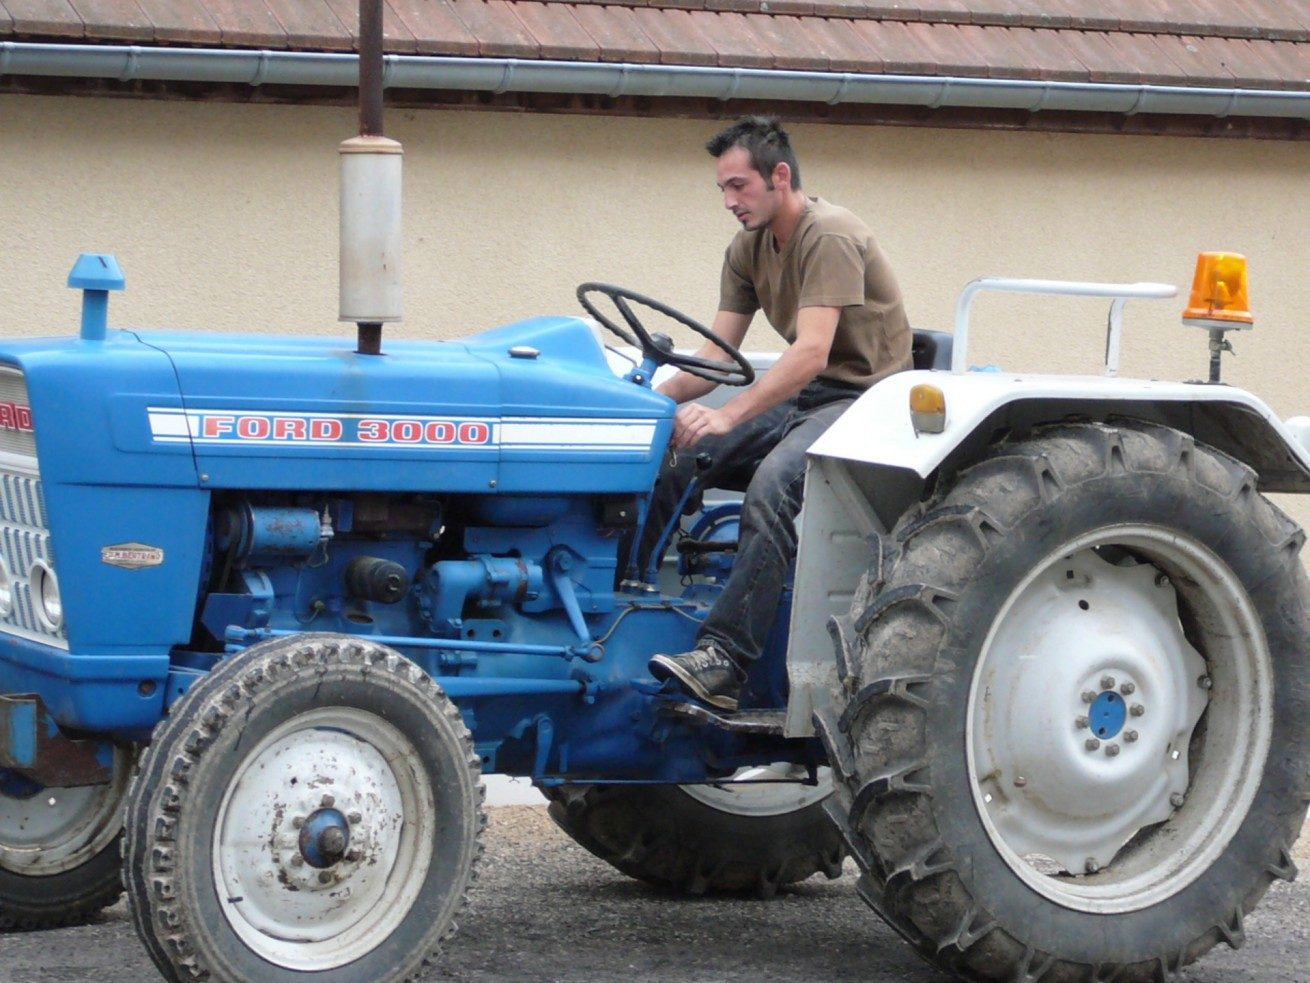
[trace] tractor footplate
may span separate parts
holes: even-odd
[[[764,709],[723,712],[690,702],[675,702],[661,708],[667,713],[688,717],[693,721],[725,730],[740,733],[783,735],[785,711]]]

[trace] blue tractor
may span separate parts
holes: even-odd
[[[1218,942],[1241,945],[1244,919],[1273,880],[1296,875],[1290,852],[1310,799],[1310,594],[1299,554],[1305,535],[1261,493],[1310,491],[1310,420],[1281,421],[1255,395],[1216,384],[1225,331],[1250,326],[1244,263],[1225,253],[1202,261],[1185,321],[1209,331],[1212,380],[1198,385],[1117,377],[1121,313],[1127,299],[1173,295],[1174,287],[984,280],[965,288],[953,336],[916,336],[916,369],[879,381],[811,447],[793,585],[737,713],[720,713],[660,688],[645,670],[652,653],[686,651],[731,567],[736,518],[728,505],[660,534],[679,554],[677,570],[639,552],[653,484],[670,441],[674,404],[650,387],[658,367],[671,364],[727,384],[749,383],[751,362],[720,341],[728,361],[699,361],[650,331],[641,303],[713,339],[701,325],[627,290],[591,283],[579,290],[591,318],[540,317],[452,342],[380,341],[397,278],[398,200],[375,193],[399,176],[399,150],[374,127],[343,146],[343,216],[356,215],[362,235],[343,235],[342,318],[361,324],[357,348],[333,339],[108,330],[108,293],[124,284],[112,256],[84,255],[69,280],[85,293],[80,335],[0,342],[0,930],[65,925],[113,902],[125,887],[137,933],[167,979],[348,982],[407,978],[438,953],[464,900],[482,845],[482,773],[527,776],[543,790],[563,831],[629,876],[680,889],[771,892],[819,872],[836,877],[848,852],[860,868],[859,894],[925,958],[968,980],[1168,981]],[[1068,377],[967,371],[968,301],[981,289],[1111,297],[1104,375]],[[596,323],[605,324],[639,353],[628,371],[612,371]],[[381,6],[373,3],[368,34],[380,115]]]

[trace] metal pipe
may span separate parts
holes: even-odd
[[[1177,295],[1177,288],[1171,284],[1149,283],[1119,284],[1052,280],[985,277],[973,280],[962,290],[957,299],[953,337],[951,371],[958,374],[968,369],[969,313],[974,297],[983,291],[1047,295],[1112,298],[1108,323],[1106,357],[1106,373],[1109,377],[1117,374],[1124,302],[1130,299],[1164,299]]]
[[[359,112],[361,136],[383,136],[383,17],[382,0],[359,0]]]
[[[720,68],[716,67],[397,55],[385,55],[383,84],[396,88],[592,94],[612,96],[689,97],[951,107],[1100,112],[1132,115],[1141,113],[1310,119],[1310,91],[1060,82],[1029,80]],[[222,83],[353,86],[358,78],[356,55],[301,52],[0,42],[0,74]]]

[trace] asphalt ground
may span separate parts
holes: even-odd
[[[540,805],[490,808],[485,855],[458,933],[424,981],[751,981],[843,981],[935,983],[948,979],[922,962],[857,898],[853,865],[836,881],[813,878],[766,901],[739,898],[693,899],[656,890],[627,878],[578,847],[555,827]],[[70,929],[0,936],[0,980],[27,983],[140,983],[159,978],[133,932],[123,901],[89,925]],[[1188,983],[1274,983],[1310,980],[1310,877],[1303,882],[1273,885],[1263,904],[1246,921],[1248,944],[1236,952],[1220,947],[1183,975]],[[1310,839],[1297,844],[1301,867],[1310,866]]]

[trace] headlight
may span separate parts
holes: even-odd
[[[3,556],[0,556],[0,619],[7,619],[13,611],[13,587],[11,574],[8,565]]]
[[[38,560],[33,564],[30,574],[30,581],[38,619],[47,631],[53,633],[57,632],[63,627],[63,610],[58,582],[54,571],[43,562]]]

